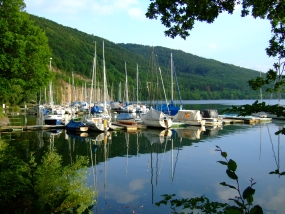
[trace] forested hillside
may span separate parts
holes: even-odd
[[[90,79],[92,71],[92,66],[95,48],[95,41],[98,65],[98,72],[102,71],[103,41],[104,40],[106,66],[109,92],[113,89],[113,96],[117,98],[119,83],[125,84],[125,61],[128,75],[130,98],[135,100],[136,78],[137,63],[139,70],[139,96],[140,100],[148,100],[147,86],[147,82],[151,81],[149,74],[151,52],[155,53],[165,83],[168,99],[170,99],[170,88],[169,84],[170,76],[170,54],[172,51],[175,71],[182,98],[183,100],[200,99],[257,99],[259,92],[252,91],[248,84],[248,80],[260,76],[259,72],[243,68],[209,59],[202,58],[179,50],[173,50],[162,47],[153,47],[134,44],[116,44],[99,37],[82,32],[72,28],[63,26],[52,21],[46,19],[31,15],[31,19],[34,20],[35,24],[44,30],[49,40],[49,45],[52,50],[52,66],[63,72],[57,74],[57,79],[62,79],[68,82],[72,72],[82,75]],[[174,99],[179,99],[176,91]],[[47,64],[49,63],[49,59],[47,59]]]

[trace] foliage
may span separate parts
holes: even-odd
[[[41,86],[46,85],[50,78],[50,73],[48,70],[47,63],[50,57],[50,51],[47,38],[44,33],[43,30],[38,27],[34,26],[33,21],[29,20],[29,15],[24,11],[25,5],[22,0],[5,0],[0,2],[0,38],[1,36],[0,44],[1,48],[0,53],[0,100],[3,102],[8,102],[12,105],[19,103],[20,101],[27,100],[31,94],[38,90]]]
[[[86,186],[86,175],[87,171],[86,166],[88,159],[79,156],[73,165],[63,167],[61,157],[54,151],[47,152],[42,158],[40,163],[36,162],[35,154],[19,157],[16,153],[16,148],[13,147],[2,141],[0,141],[0,169],[1,167],[0,177],[1,181],[0,186],[0,202],[1,212],[6,213],[52,213],[56,212],[75,213],[81,213],[89,209],[95,202],[93,199],[95,195],[91,188]]]
[[[130,94],[129,95],[130,100],[137,100],[136,96],[133,97],[132,88],[136,89],[136,66],[138,63],[139,77],[139,100],[148,100],[148,95],[145,83],[150,81],[150,58],[153,51],[157,55],[158,65],[160,66],[165,84],[167,96],[170,99],[170,53],[173,52],[173,59],[180,89],[181,89],[181,96],[183,100],[192,99],[250,99],[258,97],[258,92],[252,91],[248,85],[247,80],[259,76],[259,72],[223,63],[210,59],[206,59],[178,50],[171,50],[167,48],[130,44],[115,44],[109,41],[104,41],[105,45],[105,55],[109,94],[113,84],[113,96],[118,100],[118,85],[125,82],[125,77],[124,62],[126,61]],[[52,50],[52,67],[61,70],[66,77],[64,79],[68,83],[68,76],[71,77],[71,71],[91,79],[92,64],[94,55],[94,41],[96,41],[96,47],[98,65],[97,68],[99,73],[102,72],[102,46],[103,38],[87,34],[71,28],[60,25],[52,21],[46,19],[31,15],[31,19],[35,20],[35,24],[45,31],[49,41],[49,45]],[[175,93],[174,98],[179,99],[177,91],[177,86]],[[162,96],[155,99],[165,99]],[[122,91],[124,90],[124,86],[122,86]]]
[[[239,179],[236,173],[237,165],[235,161],[231,159],[228,160],[226,152],[222,151],[220,147],[216,145],[216,151],[220,152],[225,161],[217,161],[221,164],[227,166],[226,173],[228,177],[236,182],[236,185],[231,185],[225,182],[221,182],[220,185],[228,187],[237,191],[237,197],[228,199],[232,201],[236,204],[232,205],[225,203],[215,202],[211,202],[207,197],[203,196],[194,198],[180,199],[172,199],[175,194],[171,195],[166,195],[168,194],[163,195],[164,199],[156,203],[157,206],[170,202],[171,206],[175,213],[179,213],[175,209],[182,206],[182,209],[199,210],[204,213],[213,213],[244,214],[242,213],[249,214],[262,214],[263,212],[262,208],[258,205],[253,206],[255,190],[253,187],[256,183],[251,177],[250,181],[250,185],[242,192],[241,191],[239,183]]]

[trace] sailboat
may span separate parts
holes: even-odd
[[[207,121],[203,119],[201,115],[200,110],[179,110],[177,114],[173,117],[173,122],[185,123],[186,125],[197,126],[205,126],[206,122]]]
[[[118,92],[118,101],[112,101],[110,102],[110,106],[111,110],[116,111],[120,110],[122,106],[121,103],[121,82],[119,83]]]
[[[172,119],[168,116],[170,115],[165,114],[161,111],[157,110],[152,107],[152,99],[153,91],[151,83],[149,87],[149,88],[150,102],[150,110],[145,114],[141,114],[142,123],[149,127],[162,128],[167,129],[171,128],[172,124],[173,124]],[[166,97],[165,90],[160,67],[158,67],[159,74],[161,79],[161,82],[165,98],[167,104],[167,99]],[[158,84],[156,84],[157,86],[158,88]]]
[[[142,123],[149,127],[162,128],[167,129],[171,128],[172,124],[172,120],[166,115],[162,112],[154,109],[154,108],[151,107],[149,111],[145,114],[143,114],[141,115]]]
[[[125,63],[125,105],[121,106],[118,110],[117,108],[117,112],[127,112],[132,113],[136,111],[134,110],[136,110],[132,104],[131,105],[129,99],[128,84],[128,77],[127,73],[126,62]]]
[[[146,112],[150,110],[146,107],[147,106],[139,102],[138,90],[139,86],[138,79],[139,75],[138,77],[138,65],[137,63],[137,67],[136,80],[136,86],[137,84],[136,92],[137,102],[135,106],[135,112],[138,113],[148,113]]]
[[[173,79],[174,75],[174,69],[172,53],[171,54],[171,87],[171,100],[169,104],[168,103],[164,104],[161,105],[156,107],[156,109],[162,111],[162,112],[171,116],[173,116],[177,114],[180,109],[182,109],[183,108],[179,106],[179,107],[174,105],[174,97],[173,95],[174,91],[173,87],[174,83]],[[179,94],[180,96],[180,92],[178,84],[177,85]],[[181,96],[180,99],[180,105],[182,106]],[[175,76],[176,78],[176,74],[175,72]],[[177,78],[176,81],[177,83]]]
[[[91,115],[89,111],[89,116],[85,119],[86,125],[90,131],[102,131],[107,132],[105,131],[109,130],[109,123],[111,119],[111,118],[108,113],[106,106],[106,93],[107,89],[106,82],[105,60],[104,55],[104,40],[103,42],[103,78],[104,92],[103,90],[104,96],[104,105],[103,112],[98,114],[92,115]],[[92,89],[93,87],[93,83],[95,74],[96,62],[96,42],[95,44],[95,54],[93,62],[92,83]],[[91,89],[90,103],[91,103],[92,91]]]
[[[65,111],[58,111],[58,113],[55,109],[55,106],[53,100],[53,95],[52,82],[50,82],[49,85],[49,97],[50,101],[49,106],[50,104],[51,111],[49,111],[49,113],[44,116],[44,120],[46,125],[60,125],[64,123],[65,117]]]

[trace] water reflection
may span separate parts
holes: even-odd
[[[215,162],[221,158],[214,150],[216,144],[226,150],[237,162],[242,186],[246,187],[251,176],[257,181],[257,188],[256,201],[268,210],[274,210],[280,214],[284,207],[280,201],[284,193],[284,185],[283,176],[277,175],[269,175],[268,173],[276,169],[282,171],[282,161],[284,136],[274,136],[275,132],[285,124],[259,124],[253,125],[239,124],[220,127],[190,127],[178,129],[165,130],[147,129],[130,133],[122,131],[102,133],[90,132],[85,136],[67,132],[61,129],[61,133],[56,132],[51,133],[44,131],[16,133],[1,133],[1,138],[12,144],[18,141],[22,143],[19,149],[26,157],[29,152],[36,152],[56,150],[62,157],[62,166],[69,166],[75,163],[77,156],[84,156],[89,158],[88,167],[89,175],[87,184],[98,193],[95,198],[97,203],[93,208],[93,213],[168,213],[172,211],[166,206],[156,207],[154,203],[162,199],[161,195],[175,193],[180,196],[184,196],[185,192],[190,193],[189,197],[205,195],[214,201],[222,201],[226,202],[231,193],[219,185],[226,177],[223,168]]]
[[[215,126],[208,126],[204,133],[202,133],[206,136],[211,137],[217,136],[220,130],[224,129],[223,128],[222,126],[217,125]]]
[[[143,135],[147,138],[148,142],[152,145],[153,144],[157,144],[155,143],[161,144],[165,142],[165,141],[171,137],[172,133],[172,131],[167,129],[163,130],[155,129],[150,129],[142,131]]]
[[[197,140],[201,138],[202,133],[206,131],[206,130],[205,126],[190,126],[186,128],[181,128],[173,129],[172,131],[177,133],[178,137],[181,138],[187,138],[193,140]]]

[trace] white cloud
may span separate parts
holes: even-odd
[[[145,184],[149,182],[145,179],[136,179],[132,180],[129,184],[129,188],[132,190],[130,191],[135,191],[143,189]]]
[[[138,8],[132,8],[128,10],[128,13],[130,17],[140,20],[142,20],[146,19],[145,16],[144,12],[140,9]]]
[[[284,201],[285,195],[285,190],[283,187],[282,189],[280,188],[276,193],[276,191],[272,189],[268,189],[265,193],[266,197],[258,198],[256,196],[255,200],[256,204],[258,204],[262,207],[267,209],[268,210],[273,210],[277,213],[284,213],[285,207]]]
[[[236,191],[233,189],[219,185],[215,185],[216,191],[218,192],[216,192],[219,198],[224,201],[228,201],[229,198],[235,198],[236,194],[237,196],[237,191]]]

